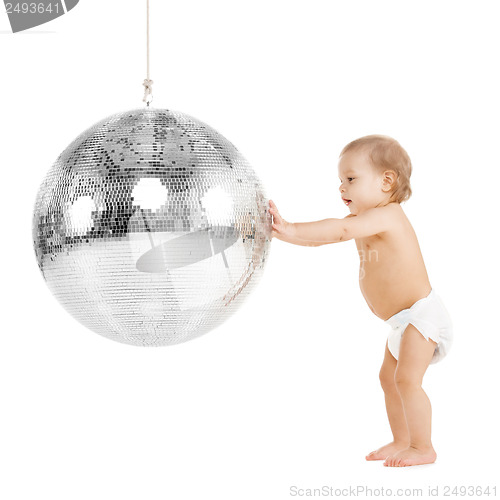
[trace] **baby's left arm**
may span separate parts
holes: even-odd
[[[377,207],[369,209],[359,216],[350,215],[343,219],[331,218],[313,222],[301,223],[287,223],[280,215],[275,204],[271,200],[269,211],[273,217],[273,235],[284,241],[292,243],[304,240],[308,242],[309,246],[317,246],[370,236],[384,232],[390,229],[393,221],[393,213],[390,207]]]

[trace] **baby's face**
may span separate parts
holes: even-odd
[[[341,183],[339,189],[343,201],[348,207],[350,211],[353,215],[358,215],[371,208],[389,203],[390,193],[382,189],[384,176],[373,167],[367,154],[361,151],[352,151],[346,153],[340,158],[338,166],[338,174]],[[348,203],[343,200],[352,200]]]

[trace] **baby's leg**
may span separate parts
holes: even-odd
[[[366,456],[366,460],[385,460],[386,458],[399,451],[407,448],[410,442],[409,434],[401,398],[395,383],[395,371],[397,366],[397,362],[390,352],[386,343],[384,360],[379,375],[380,381],[384,392],[386,408],[394,441],[372,452]]]
[[[431,443],[431,406],[428,398],[421,386],[424,374],[433,356],[436,344],[433,340],[427,341],[423,336],[413,325],[409,324],[402,336],[395,377],[396,385],[402,400],[410,437],[410,444],[408,448],[397,453],[387,459],[384,465],[393,466],[401,466],[416,465],[434,462],[437,457]]]

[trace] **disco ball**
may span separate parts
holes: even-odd
[[[33,217],[33,240],[39,267],[50,290],[66,310],[81,323],[98,334],[122,343],[143,346],[157,346],[181,343],[204,334],[222,323],[236,311],[260,279],[269,253],[272,234],[271,217],[262,185],[250,165],[230,142],[211,127],[188,115],[163,109],[143,108],[113,115],[97,123],[81,134],[61,153],[43,181],[36,198]]]

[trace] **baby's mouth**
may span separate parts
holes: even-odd
[[[349,206],[352,201],[353,200],[350,200],[344,199],[344,203],[347,205],[345,206]]]

